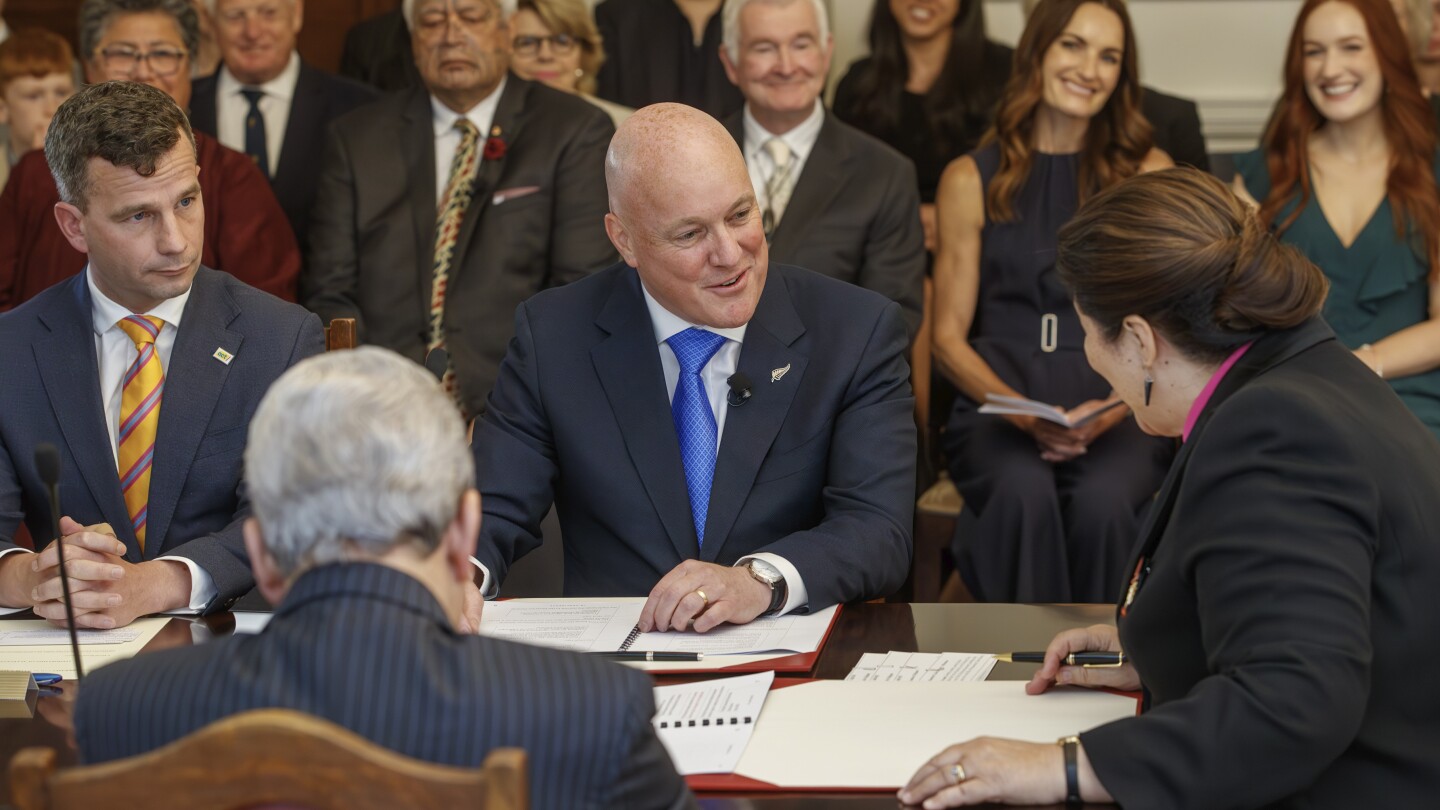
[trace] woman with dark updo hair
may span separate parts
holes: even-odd
[[[1036,695],[1058,684],[1144,691],[1143,713],[1049,744],[983,738],[952,746],[921,767],[899,797],[932,808],[997,801],[1006,803],[1111,802],[1142,808],[1334,808],[1430,806],[1440,792],[1440,698],[1422,674],[1440,668],[1440,544],[1432,537],[1440,518],[1440,443],[1318,316],[1328,288],[1324,275],[1295,248],[1278,242],[1254,212],[1219,181],[1194,169],[1173,169],[1130,178],[1090,199],[1060,232],[1058,267],[1084,326],[1086,358],[1133,410],[1144,431],[1183,442],[1130,559],[1116,627],[1099,625],[1058,634],[1026,691]],[[1060,664],[1072,652],[1124,650],[1124,666],[1088,669]]]

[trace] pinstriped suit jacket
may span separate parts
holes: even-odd
[[[528,752],[533,808],[693,808],[694,801],[657,738],[650,722],[654,709],[650,680],[644,674],[575,654],[456,633],[429,590],[410,576],[376,563],[326,565],[302,574],[263,633],[147,655],[108,666],[89,675],[76,710],[76,734],[82,758],[91,763],[135,755],[161,746],[224,717],[251,709],[273,707],[298,710],[335,722],[403,755],[440,764],[476,768],[492,748],[517,745]]]

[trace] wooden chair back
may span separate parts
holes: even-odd
[[[352,349],[356,347],[356,320],[352,318],[334,318],[325,329],[326,352],[341,349]]]
[[[525,751],[513,747],[493,750],[478,770],[435,765],[397,754],[330,722],[291,710],[263,709],[239,714],[216,722],[166,746],[146,754],[106,763],[55,770],[53,749],[29,747],[18,751],[9,763],[12,800],[18,810],[89,810],[94,807],[203,808],[218,810],[280,806],[313,810],[390,810],[400,807],[416,810],[438,810],[461,807],[489,810],[524,810],[529,806]]]

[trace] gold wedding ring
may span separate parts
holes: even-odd
[[[949,772],[953,778],[955,785],[966,781],[968,777],[964,768],[959,762],[950,767]]]
[[[698,589],[693,592],[696,594],[702,599],[702,612],[707,606],[708,608],[709,601],[706,595],[702,589]]]

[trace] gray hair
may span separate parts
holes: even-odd
[[[100,41],[116,17],[125,14],[154,12],[164,14],[173,18],[177,24],[185,50],[192,56],[198,51],[200,38],[198,14],[189,0],[83,0],[78,13],[78,31],[81,59],[88,59],[93,57]]]
[[[86,86],[59,106],[47,131],[44,147],[46,159],[62,200],[85,211],[90,187],[89,160],[98,157],[116,166],[130,168],[143,177],[152,176],[160,160],[172,150],[183,135],[196,155],[194,135],[187,116],[169,95],[155,88],[135,82],[113,81]]]
[[[826,3],[821,0],[725,0],[722,15],[722,43],[732,63],[738,64],[741,34],[739,28],[739,17],[744,8],[756,2],[762,2],[770,5],[787,6],[795,2],[808,2],[812,5],[817,19],[819,39],[822,46],[830,40],[831,31]]]
[[[407,544],[431,554],[457,513],[462,495],[474,485],[474,464],[459,411],[429,371],[395,353],[375,346],[323,354],[303,361],[284,373],[268,390],[250,423],[245,459],[246,485],[266,546],[283,572],[292,575],[307,567],[355,558],[377,556]]]
[[[415,8],[420,0],[403,0],[401,10],[408,29],[413,33]],[[503,20],[507,20],[516,12],[518,0],[488,0],[501,11]]]

